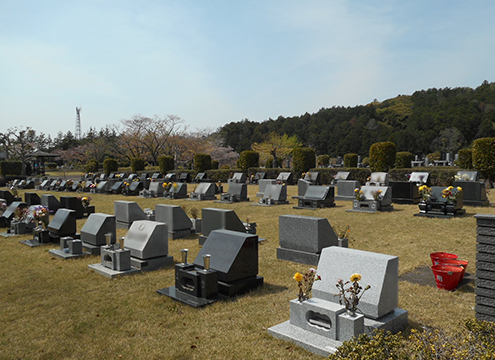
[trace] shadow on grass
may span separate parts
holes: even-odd
[[[422,266],[400,276],[399,275],[399,280],[406,281],[417,284],[427,286],[433,287],[437,287],[433,273],[429,266]],[[466,271],[464,278],[459,284],[455,291],[458,291],[462,293],[474,293],[474,286],[475,278],[474,274],[468,273]]]

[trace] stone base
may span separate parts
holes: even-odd
[[[375,213],[380,211],[382,212],[389,211],[393,211],[393,206],[391,205],[387,205],[389,206],[380,206],[379,209],[373,209],[370,207],[354,207],[351,209],[346,210],[346,212],[356,212]],[[354,202],[353,206],[355,204]]]
[[[127,223],[116,221],[116,228],[119,229],[124,229],[128,230],[130,228],[131,224],[129,223]]]
[[[249,205],[259,206],[263,206],[267,207],[279,205],[284,205],[289,204],[289,201],[280,201],[272,200],[271,204],[263,203],[254,203]]]
[[[195,297],[185,293],[179,291],[173,286],[171,287],[165,288],[157,290],[157,294],[158,293],[162,295],[168,296],[177,301],[179,301],[196,308],[202,307],[211,304],[225,298],[219,295],[219,297],[214,299],[208,299]]]
[[[105,276],[109,278],[114,278],[118,276],[128,275],[132,275],[141,272],[141,270],[134,268],[131,267],[131,269],[125,271],[121,271],[113,270],[109,268],[105,267],[100,263],[96,264],[87,265],[89,269],[93,270],[101,275]]]
[[[392,198],[392,202],[394,203],[401,204],[417,204],[420,202],[421,198]]]
[[[229,283],[218,281],[218,293],[225,296],[230,297],[242,294],[263,285],[263,281],[264,281],[263,277],[256,276],[251,278],[240,280],[235,282]]]
[[[181,230],[169,231],[168,233],[168,237],[170,240],[175,239],[179,239],[184,238],[191,235],[192,232],[193,234],[193,230],[191,229],[183,229]]]
[[[84,252],[88,252],[91,255],[100,255],[101,253],[101,246],[90,244],[86,242],[83,241],[82,243],[83,249]]]
[[[317,266],[320,256],[320,254],[306,252],[278,247],[277,250],[277,259],[282,260],[305,264],[310,265]]]
[[[276,338],[291,342],[300,347],[320,356],[327,357],[331,354],[335,353],[338,347],[343,343],[337,340],[332,340],[328,338],[311,332],[290,324],[290,320],[272,327],[267,330],[269,334]]]
[[[445,214],[445,213],[437,212],[417,213],[413,215],[415,216],[431,218],[436,218],[449,219],[453,218],[457,216],[460,216],[465,214],[465,210],[463,209],[459,209],[461,210],[457,210],[455,214],[449,213]]]
[[[472,200],[468,200],[464,199],[463,201],[463,205],[467,206],[480,207],[490,206],[490,204],[489,200],[480,201]]]
[[[24,240],[18,241],[22,244],[27,245],[31,247],[35,247],[43,245],[52,245],[53,247],[53,243],[47,243],[39,242],[39,240],[35,239],[30,239],[28,240]]]
[[[83,257],[91,254],[87,252],[82,251],[84,252],[81,254],[73,254],[67,253],[60,249],[51,249],[53,250],[49,250],[49,253],[63,259],[69,259]]]
[[[268,328],[268,333],[277,338],[291,342],[315,354],[326,357],[335,352],[338,347],[342,345],[341,341],[332,339],[314,332],[306,330],[298,326],[291,323],[290,320],[272,327]],[[364,317],[364,333],[369,334],[376,329],[381,329],[395,333],[403,330],[408,325],[408,312],[402,309],[397,308],[395,311],[380,318],[375,320]]]
[[[353,195],[351,196],[337,195],[335,197],[336,202],[337,201],[351,201],[355,200],[355,196]]]
[[[173,257],[168,255],[165,256],[143,260],[131,257],[131,267],[143,271],[152,271],[163,267],[168,266],[173,264]]]

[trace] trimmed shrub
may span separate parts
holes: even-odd
[[[84,167],[84,168],[87,173],[94,173],[98,172],[99,168],[99,164],[97,160],[95,159],[91,159],[93,160],[89,160]]]
[[[208,154],[198,153],[194,155],[194,170],[197,172],[204,172],[211,169],[211,156]]]
[[[473,141],[472,161],[474,168],[480,172],[484,178],[492,181],[495,180],[495,138],[481,138]]]
[[[227,169],[217,169],[213,170],[207,170],[206,172],[208,179],[212,179],[216,182],[227,182],[230,177],[231,177],[232,171],[233,170]]]
[[[458,166],[462,169],[469,170],[473,168],[473,160],[472,162],[473,153],[472,149],[462,149],[458,151],[458,160],[456,164]]]
[[[311,171],[320,172],[322,181],[323,184],[327,185],[331,184],[332,180],[334,180],[336,174],[340,171],[350,171],[350,179],[357,180],[363,185],[364,185],[370,175],[370,170],[367,168],[314,168],[309,170]]]
[[[109,174],[112,172],[114,172],[118,171],[118,163],[116,159],[112,158],[108,158],[104,160],[103,165],[104,172],[108,175]]]
[[[411,167],[411,163],[414,159],[414,155],[409,152],[406,151],[402,152],[397,152],[396,155],[395,168],[399,169],[400,168],[409,168]]]
[[[219,169],[219,161],[217,160],[212,160],[211,163],[211,169]]]
[[[344,155],[344,167],[349,168],[356,168],[358,164],[358,155],[354,153],[349,153]]]
[[[160,171],[160,173],[165,174],[169,173],[170,171],[174,170],[175,166],[175,164],[173,156],[168,155],[164,155],[157,158]]]
[[[432,153],[428,153],[426,157],[428,158],[430,162],[434,162],[436,160],[441,160],[441,153],[439,152],[434,152]]]
[[[247,151],[242,151],[238,160],[237,161],[237,167],[243,171],[244,172],[245,172],[251,167],[258,167],[259,165],[259,153],[249,150],[245,150]]]
[[[316,166],[316,157],[315,150],[311,148],[303,147],[297,147],[293,149],[292,157],[293,155],[293,169],[295,173],[299,175],[303,173],[308,171]]]
[[[132,173],[136,173],[145,169],[145,160],[141,158],[132,158],[131,161],[131,169]]]
[[[0,172],[3,176],[10,175],[21,175],[22,173],[22,162],[20,161],[1,161],[0,164]]]
[[[390,169],[394,167],[396,155],[396,145],[391,142],[379,142],[371,145],[370,150],[370,170],[373,172],[386,172]]]
[[[47,162],[49,163],[45,163],[45,167],[52,170],[57,168],[57,163],[55,162]]]
[[[390,180],[395,181],[407,181],[411,172],[430,172],[430,182],[431,186],[443,186],[445,187],[453,185],[454,177],[459,169],[456,167],[442,166],[437,167],[420,167],[400,169],[391,169],[388,171]]]
[[[328,167],[330,163],[330,155],[323,154],[325,155],[319,155],[316,160],[318,168],[319,167]]]

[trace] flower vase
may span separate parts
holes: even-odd
[[[346,309],[346,312],[348,316],[355,317],[356,315],[356,311],[352,309]]]
[[[348,248],[348,238],[342,238],[338,237],[338,245],[339,247],[343,247]]]
[[[426,213],[427,211],[427,203],[423,200],[421,201],[420,201],[418,205],[420,210],[420,213]]]
[[[454,202],[450,202],[446,204],[445,209],[445,213],[448,214],[453,214],[455,213],[455,209],[456,205]]]

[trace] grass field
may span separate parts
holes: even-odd
[[[297,210],[292,208],[295,204],[266,207],[252,206],[248,203],[220,204],[211,201],[197,202],[91,194],[97,212],[113,214],[113,201],[120,199],[136,201],[142,208],[154,208],[156,204],[164,203],[194,207],[215,207],[235,210],[241,220],[256,221],[259,236],[267,239],[259,248],[259,275],[264,277],[264,286],[247,294],[200,309],[192,308],[157,294],[155,290],[174,285],[174,266],[151,272],[111,280],[89,270],[87,265],[101,262],[98,256],[91,256],[73,260],[63,260],[50,255],[48,251],[56,246],[52,244],[33,248],[18,243],[33,236],[0,237],[0,258],[2,265],[0,288],[0,359],[280,359],[302,359],[319,357],[267,334],[266,329],[289,319],[289,301],[297,297],[297,286],[292,277],[296,271],[305,272],[309,266],[277,260],[278,234],[278,215],[294,214],[327,218],[334,228],[341,229],[350,224],[353,248],[398,256],[400,275],[431,264],[429,253],[437,251],[452,252],[469,261],[468,272],[475,273],[476,241],[476,213],[495,214],[495,209],[466,207],[466,216],[448,220],[413,217],[419,211],[417,205],[394,205],[394,211],[374,214],[345,212],[351,208],[351,202],[336,202],[337,207],[317,210]],[[399,306],[409,311],[410,327],[425,325],[453,331],[465,319],[474,317],[475,296],[472,282],[451,293],[428,286],[399,281]],[[184,239],[169,241],[169,254],[179,261],[181,248],[190,248],[189,258],[194,259],[199,250],[197,235]],[[249,185],[250,201],[256,201],[257,186]],[[289,197],[296,194],[297,186],[289,186]],[[82,219],[77,222],[79,231],[86,220]],[[123,236],[125,231],[119,230],[118,236]],[[53,193],[58,197],[63,193]]]

